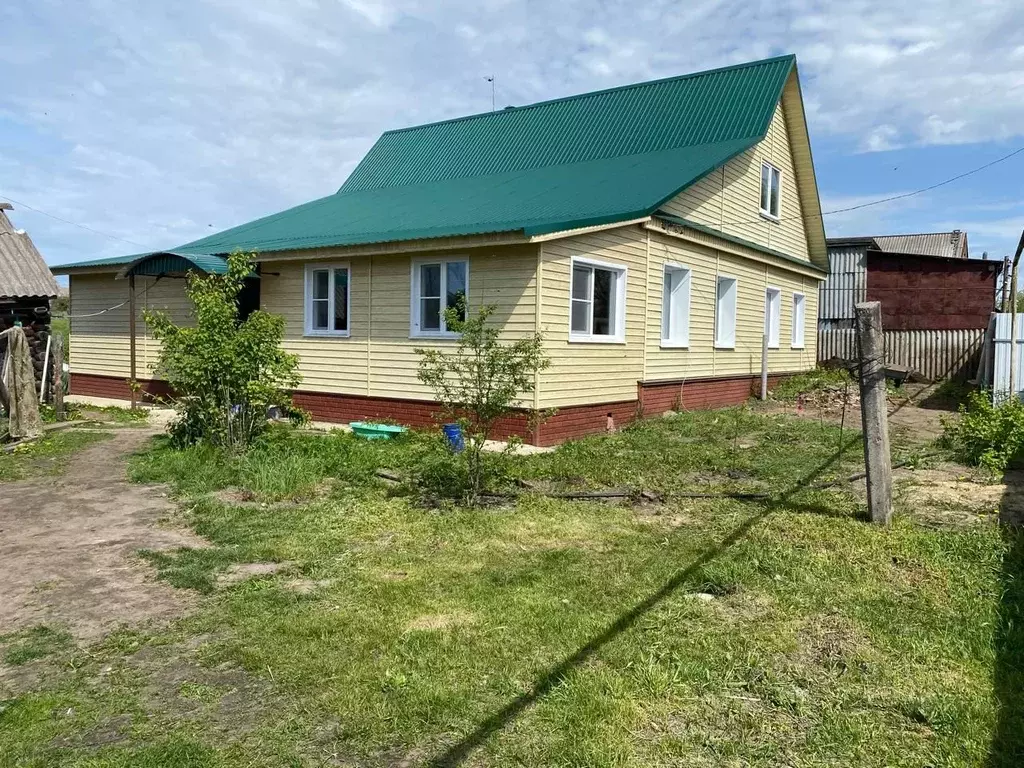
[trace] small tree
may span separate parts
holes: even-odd
[[[297,356],[284,352],[280,345],[285,331],[283,317],[259,311],[252,312],[243,322],[239,317],[238,296],[255,265],[254,255],[237,251],[228,257],[226,275],[200,275],[192,271],[188,276],[185,290],[194,307],[194,325],[178,326],[164,313],[147,311],[143,315],[154,336],[162,345],[157,368],[173,390],[178,417],[169,427],[172,439],[178,446],[201,442],[244,449],[266,427],[268,407],[275,406],[290,410],[291,400],[285,389],[295,387],[300,381]]]
[[[490,437],[498,420],[513,415],[517,404],[534,392],[537,372],[547,367],[549,363],[543,352],[542,335],[537,333],[516,341],[504,343],[499,340],[499,328],[488,322],[496,310],[493,305],[483,306],[472,316],[466,311],[464,301],[461,297],[457,306],[445,309],[446,327],[460,334],[454,350],[416,349],[420,357],[418,377],[431,388],[445,416],[461,426],[466,440],[465,458],[468,472],[467,502],[476,503],[484,486],[484,444]]]

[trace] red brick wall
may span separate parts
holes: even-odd
[[[891,254],[867,251],[867,301],[881,301],[883,328],[887,330],[937,330],[986,328],[994,305],[998,262],[960,259],[944,259]]]
[[[70,394],[128,400],[130,400],[131,392],[126,379],[121,377],[95,375],[89,374],[72,373],[70,377]],[[140,380],[144,400],[153,398],[148,396],[166,396],[170,394],[170,390],[165,381],[159,380]]]
[[[525,411],[498,424],[494,437],[502,440],[516,433],[529,443],[544,446],[556,445],[566,440],[624,427],[639,416],[654,416],[681,407],[685,410],[703,410],[743,404],[759,387],[759,375],[723,378],[710,378],[671,382],[642,383],[638,384],[638,399],[609,403],[564,407],[531,429],[529,414]],[[436,404],[429,401],[367,397],[363,396],[298,391],[293,394],[293,404],[310,412],[314,419],[339,423],[369,419],[386,419],[414,427],[429,428],[439,424]],[[124,399],[131,396],[126,381],[122,378],[72,373],[70,393]],[[166,383],[161,381],[142,381],[144,391],[156,394],[168,394]],[[768,379],[771,386],[789,374],[775,374]]]

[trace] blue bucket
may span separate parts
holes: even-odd
[[[457,424],[444,424],[442,428],[443,433],[451,449],[456,453],[461,452],[465,449],[465,443],[461,427]]]

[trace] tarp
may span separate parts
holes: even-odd
[[[7,359],[4,365],[0,366],[0,371],[6,370],[6,382],[10,398],[9,425],[10,436],[14,439],[37,437],[42,434],[42,423],[39,411],[34,372],[29,345],[24,330],[20,327],[13,327],[0,333],[0,338],[7,338]]]

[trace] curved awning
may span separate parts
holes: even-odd
[[[117,273],[116,278],[121,279],[134,275],[145,276],[156,276],[183,275],[190,271],[197,271],[209,274],[226,274],[228,270],[227,259],[221,256],[209,254],[188,254],[169,252],[154,252],[141,255]]]

